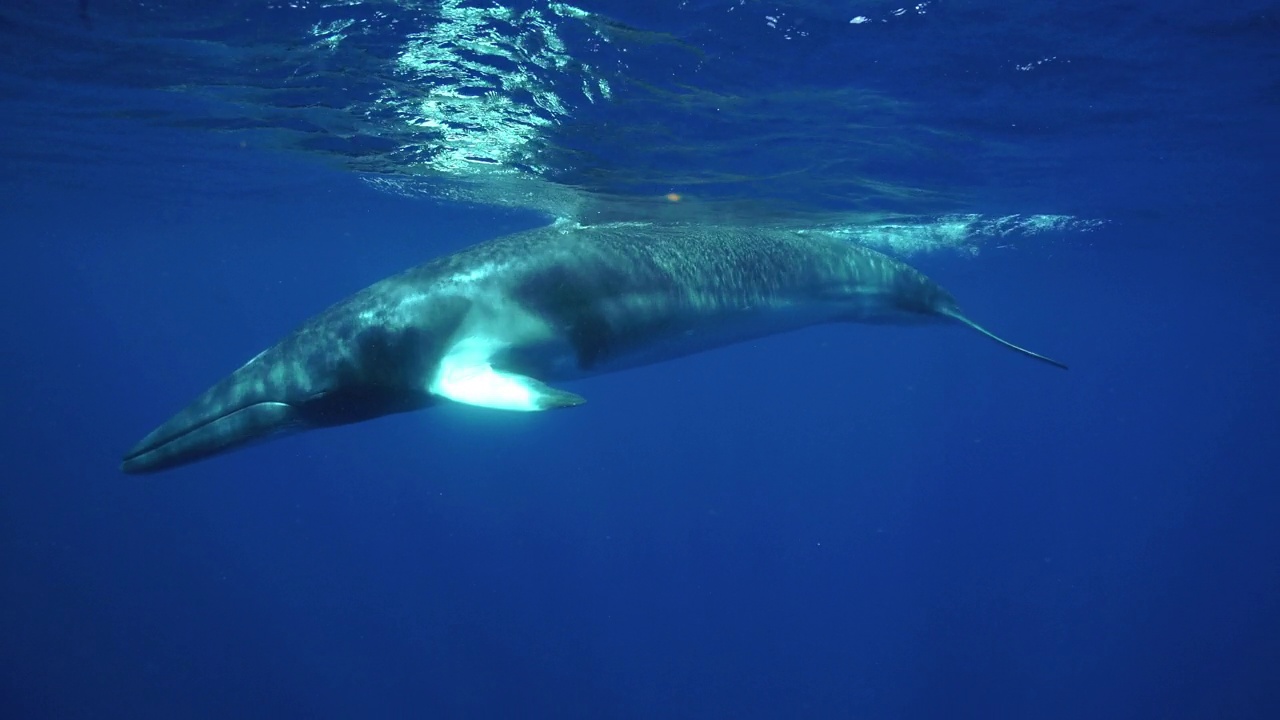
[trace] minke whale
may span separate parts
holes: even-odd
[[[809,233],[733,227],[627,223],[596,226],[559,224],[499,238],[432,261],[379,282],[325,310],[218,383],[140,441],[123,456],[122,471],[143,474],[173,468],[285,433],[352,423],[449,401],[510,411],[538,411],[579,405],[585,400],[558,383],[675,358],[755,338],[823,323],[958,323],[1026,356],[1063,369],[1062,363],[1000,339],[965,316],[951,293],[903,262],[850,242]]]

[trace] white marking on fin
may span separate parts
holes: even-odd
[[[472,337],[455,345],[443,358],[428,388],[431,393],[464,404],[513,411],[537,411],[579,405],[586,401],[581,396],[553,388],[534,378],[495,369],[489,362],[495,345]]]

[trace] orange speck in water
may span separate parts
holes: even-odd
[[[665,195],[666,199],[671,202],[677,202],[681,201],[682,197],[679,193],[672,192]]]

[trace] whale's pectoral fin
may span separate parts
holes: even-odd
[[[428,389],[434,394],[460,403],[497,409],[519,411],[537,411],[576,406],[584,403],[585,399],[578,395],[557,389],[531,377],[496,369],[485,359],[477,359],[469,353],[446,355]]]
[[[476,365],[455,365],[441,371],[430,389],[432,393],[460,403],[503,410],[526,411],[538,411],[579,405],[585,402],[584,398],[573,393],[559,390],[531,377],[497,370],[487,363]]]

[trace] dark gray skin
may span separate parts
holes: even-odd
[[[137,444],[124,456],[123,472],[146,473],[176,467],[286,432],[339,425],[424,408],[445,399],[509,409],[538,410],[580,404],[580,396],[545,385],[670,359],[758,337],[827,322],[898,323],[959,322],[1027,356],[1063,368],[1062,364],[1004,341],[964,318],[950,293],[903,262],[844,241],[792,232],[684,225],[668,226],[624,224],[592,227],[553,226],[504,237],[428,263],[382,281],[329,308],[226,378]],[[497,381],[458,385],[451,380],[490,366],[518,389],[494,402],[487,392]]]

